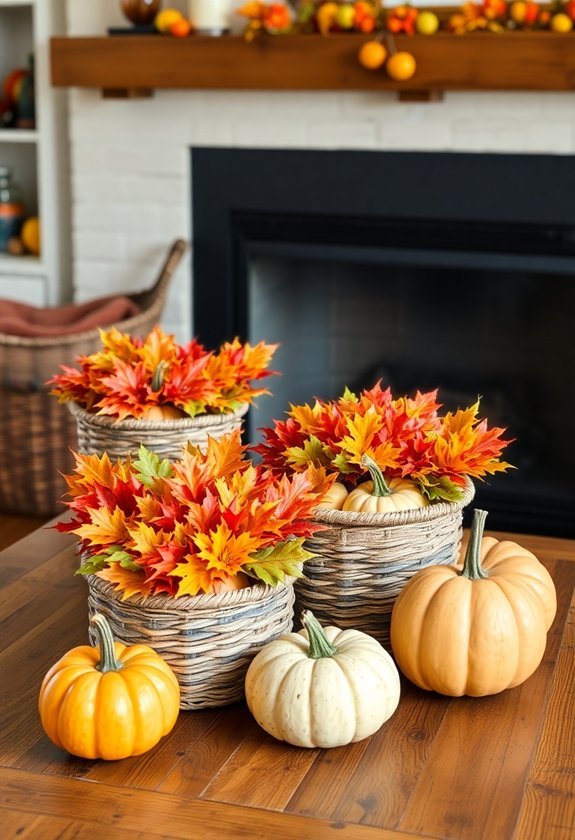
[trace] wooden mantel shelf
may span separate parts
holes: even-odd
[[[565,35],[548,32],[523,32],[499,34],[476,33],[464,36],[441,33],[431,36],[395,37],[397,50],[408,49],[417,59],[417,72],[411,80],[404,82],[391,81],[383,71],[367,71],[358,64],[357,53],[366,36],[351,34],[329,36],[305,35],[261,37],[249,44],[241,37],[227,36],[216,38],[197,36],[181,39],[162,36],[60,37],[51,40],[52,83],[59,87],[99,88],[110,91],[150,92],[155,89],[323,90],[341,90],[398,91],[408,97],[423,92],[439,94],[443,91],[490,90],[575,91],[575,33]]]

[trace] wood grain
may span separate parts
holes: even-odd
[[[73,574],[76,567],[75,544],[71,537],[42,528],[0,553],[0,605],[1,671],[10,677],[0,681],[1,738],[0,783],[2,838],[141,838],[163,837],[228,840],[239,838],[330,838],[396,840],[419,838],[568,840],[575,820],[575,704],[572,693],[575,674],[575,542],[550,538],[510,535],[536,553],[552,574],[558,593],[558,611],[540,668],[522,686],[489,698],[448,698],[423,692],[403,680],[399,710],[374,736],[356,744],[330,750],[301,750],[275,741],[256,725],[244,702],[220,709],[182,713],[173,731],[155,749],[140,757],[117,762],[89,761],[72,757],[52,745],[41,730],[36,707],[40,681],[51,664],[70,647],[88,641],[85,581]]]
[[[417,71],[412,79],[402,82],[393,81],[385,73],[365,70],[358,63],[357,52],[367,38],[357,34],[333,35],[328,38],[308,35],[257,39],[249,44],[241,37],[212,38],[199,36],[183,39],[141,36],[53,38],[51,42],[52,84],[62,87],[80,87],[129,90],[160,88],[283,90],[332,90],[413,91],[420,97],[422,92],[450,90],[569,90],[575,89],[575,51],[572,37],[548,32],[523,32],[462,36],[440,33],[433,36],[395,36],[397,49],[411,51],[417,60]]]

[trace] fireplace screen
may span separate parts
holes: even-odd
[[[284,416],[289,404],[339,396],[346,385],[355,391],[380,381],[398,395],[439,387],[440,402],[449,409],[470,405],[481,395],[481,413],[493,425],[505,426],[514,441],[506,454],[517,470],[493,478],[477,487],[477,504],[490,510],[490,528],[575,536],[575,455],[569,441],[575,415],[575,389],[573,385],[575,306],[575,206],[565,198],[545,207],[519,187],[518,167],[531,168],[532,189],[537,191],[541,162],[563,165],[569,159],[517,156],[336,153],[193,150],[193,169],[195,333],[211,347],[236,334],[253,342],[262,339],[282,343],[273,364],[283,374],[271,381],[272,397],[264,398],[250,414],[248,436],[255,441],[258,427]],[[507,176],[506,187],[493,190],[489,179],[461,179],[461,167],[473,158],[471,171],[492,166]],[[345,172],[345,183],[333,182],[336,172]]]

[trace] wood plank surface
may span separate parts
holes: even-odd
[[[56,86],[100,88],[112,91],[162,88],[284,90],[403,90],[407,91],[480,90],[575,90],[575,41],[572,35],[526,31],[519,33],[482,33],[466,36],[438,33],[433,36],[394,36],[397,50],[408,50],[416,57],[417,71],[410,80],[399,82],[390,79],[383,70],[376,72],[366,70],[359,65],[356,54],[367,37],[359,34],[334,35],[324,38],[312,35],[292,35],[288,37],[262,37],[249,44],[241,36],[216,38],[200,36],[179,39],[156,36],[58,37],[51,40],[52,83]]]
[[[86,582],[73,574],[77,563],[74,538],[43,528],[0,553],[0,571],[9,569],[0,592],[1,681],[0,818],[3,838],[122,838],[186,837],[226,840],[230,838],[330,838],[396,840],[415,838],[566,840],[572,837],[575,820],[575,704],[573,693],[575,670],[575,542],[544,537],[510,536],[536,553],[552,574],[558,593],[558,611],[540,668],[520,687],[488,698],[448,698],[421,691],[403,679],[399,710],[375,735],[359,743],[331,750],[304,750],[277,742],[257,726],[243,701],[221,709],[182,713],[173,731],[154,749],[141,757],[115,762],[89,761],[70,756],[50,743],[41,729],[36,706],[41,679],[51,664],[70,647],[87,641]]]

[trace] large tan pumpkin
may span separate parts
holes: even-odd
[[[547,632],[556,613],[556,591],[550,575],[533,554],[512,541],[501,541],[483,535],[486,512],[476,509],[469,540],[462,565],[427,567],[414,575],[400,593],[393,608],[390,633],[392,649],[400,670],[419,687],[451,696],[481,696],[494,694],[522,683],[536,670],[544,654]]]

